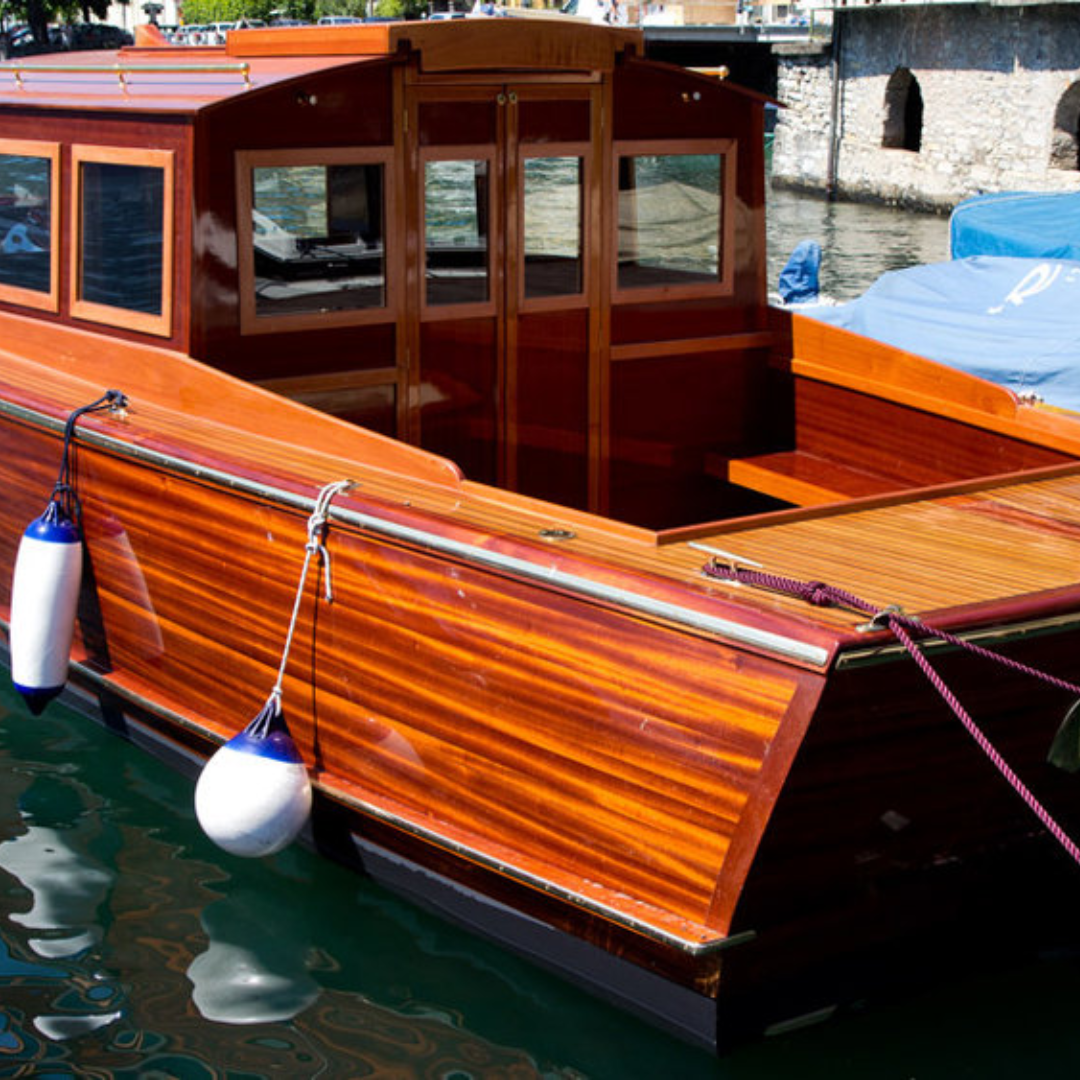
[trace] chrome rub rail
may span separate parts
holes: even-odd
[[[375,534],[533,582],[561,589],[568,593],[620,607],[636,613],[715,636],[734,644],[744,646],[784,659],[823,668],[828,664],[830,655],[826,648],[626,589],[596,581],[535,561],[508,555],[371,514],[336,506],[331,508],[331,517]],[[98,447],[116,456],[142,461],[153,466],[276,502],[310,514],[316,505],[314,497],[304,496],[131,443],[99,431],[80,428],[79,443]],[[7,414],[34,425],[62,431],[62,422],[10,402],[0,401],[0,414]]]

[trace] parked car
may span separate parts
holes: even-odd
[[[364,22],[361,18],[349,16],[323,16],[318,21],[318,25],[326,26],[358,24]]]
[[[210,24],[206,27],[206,36],[204,44],[215,45],[221,45],[225,44],[227,32],[235,28],[236,24],[231,22],[218,22]]]

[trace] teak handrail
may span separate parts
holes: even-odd
[[[128,87],[127,76],[136,73],[171,74],[190,73],[202,74],[213,73],[228,73],[242,75],[246,89],[252,86],[249,62],[181,63],[49,64],[12,64],[0,65],[0,71],[12,73],[19,90],[24,88],[23,81],[26,75],[39,73],[116,74],[120,88],[126,91]]]

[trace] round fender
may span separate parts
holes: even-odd
[[[312,801],[312,792],[305,765],[293,740],[286,731],[276,731],[264,737],[254,737],[243,731],[218,750],[209,760],[199,776],[195,793],[195,811],[201,826],[209,838],[228,853],[244,857],[257,857],[274,853],[284,848],[297,836],[309,817]]]

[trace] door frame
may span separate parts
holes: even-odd
[[[609,84],[597,76],[522,76],[511,81],[469,75],[451,79],[444,75],[426,78],[413,70],[405,80],[403,110],[406,145],[404,208],[409,239],[405,271],[406,365],[408,372],[408,438],[421,442],[420,400],[422,379],[421,324],[442,319],[492,317],[496,322],[498,484],[516,490],[517,406],[517,367],[521,316],[535,313],[587,309],[588,428],[587,433],[588,507],[601,510],[606,486],[602,467],[606,405],[609,317],[606,308],[611,289],[602,270],[611,243],[604,226],[603,197],[611,159],[602,139]],[[488,160],[490,169],[488,243],[490,293],[487,302],[428,306],[425,287],[424,188],[425,167],[430,160]],[[564,296],[525,298],[524,259],[524,162],[527,158],[576,156],[583,160],[581,191],[581,293]],[[425,102],[490,101],[496,109],[493,144],[439,142],[420,146],[420,108]],[[590,106],[587,139],[545,142],[522,139],[519,107],[532,101],[586,100]]]

